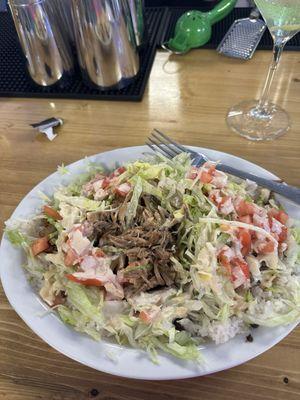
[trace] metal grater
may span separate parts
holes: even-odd
[[[266,25],[264,21],[259,18],[260,16],[259,10],[256,8],[251,11],[250,17],[237,20],[233,23],[217,48],[217,51],[221,54],[230,57],[238,58],[242,59],[247,60],[251,59],[266,29]]]

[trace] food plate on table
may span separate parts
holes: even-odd
[[[230,368],[250,360],[276,344],[294,328],[299,320],[299,286],[296,263],[298,252],[299,231],[290,218],[300,219],[300,208],[280,199],[280,206],[267,191],[258,189],[253,183],[235,180],[215,170],[214,163],[208,163],[198,170],[190,166],[187,154],[180,155],[175,162],[164,159],[150,159],[148,148],[142,146],[114,150],[86,158],[58,170],[35,187],[21,202],[7,223],[6,231],[1,244],[1,279],[6,294],[13,308],[33,331],[52,347],[71,358],[95,369],[120,376],[141,379],[177,379],[204,375]],[[258,166],[235,156],[207,149],[191,147],[213,160],[222,162],[266,178],[275,179],[274,175]]]

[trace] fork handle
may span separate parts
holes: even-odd
[[[277,182],[272,180],[259,177],[250,173],[245,172],[224,164],[220,163],[221,164],[217,164],[216,168],[221,171],[235,176],[243,179],[247,179],[251,181],[255,182],[260,186],[264,187],[276,193],[281,195],[299,205],[300,205],[300,189],[296,187],[288,185],[284,183]]]

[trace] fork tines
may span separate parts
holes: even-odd
[[[151,132],[151,136],[148,137],[148,141],[146,141],[146,145],[148,145],[154,152],[158,152],[162,154],[166,157],[170,159],[183,152],[186,152],[186,149],[184,147],[177,143],[172,139],[160,131],[156,129],[155,129]]]

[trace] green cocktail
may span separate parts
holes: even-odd
[[[294,0],[283,0],[279,1],[273,0],[256,0],[256,3],[267,24],[272,36],[284,38],[286,41],[296,34],[300,29],[300,1]]]
[[[273,57],[269,70],[263,91],[259,100],[245,101],[231,108],[227,117],[227,122],[230,128],[245,137],[252,140],[271,140],[282,135],[289,129],[290,125],[289,116],[283,109],[269,101],[271,86],[285,43],[300,31],[300,0],[254,0],[261,13],[265,21],[274,40]]]

